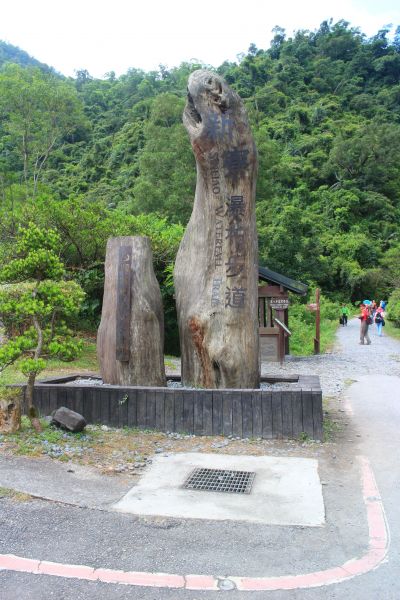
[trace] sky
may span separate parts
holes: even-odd
[[[170,67],[177,66],[182,62],[196,59],[203,63],[217,67],[225,60],[236,60],[237,55],[247,51],[252,42],[259,48],[268,49],[275,25],[283,27],[288,37],[298,29],[316,30],[323,20],[333,18],[334,22],[344,19],[370,37],[384,26],[391,24],[395,27],[400,24],[400,0],[296,0],[191,0],[40,0],[3,0],[0,15],[0,39],[21,48],[37,59],[52,66],[64,75],[73,76],[78,69],[86,69],[94,77],[102,77],[113,70],[119,76],[131,68],[140,68],[146,71],[157,69],[160,64]]]

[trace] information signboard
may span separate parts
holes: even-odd
[[[272,309],[279,310],[284,310],[288,308],[289,304],[289,299],[287,298],[275,297],[271,297],[270,300],[270,306]]]

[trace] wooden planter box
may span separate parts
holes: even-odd
[[[218,435],[248,438],[280,439],[285,438],[296,438],[302,434],[306,434],[311,438],[321,441],[323,433],[322,394],[318,376],[291,376],[286,378],[268,377],[262,380],[272,383],[287,382],[291,389],[286,390],[236,389],[216,390],[173,388],[127,387],[108,385],[65,385],[69,381],[88,375],[74,375],[67,377],[40,381],[35,386],[34,401],[42,416],[50,415],[58,407],[65,406],[83,415],[88,423],[101,424],[117,427],[133,427],[144,429],[200,435]]]

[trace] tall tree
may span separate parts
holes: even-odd
[[[14,64],[7,65],[0,74],[0,116],[3,129],[9,136],[9,143],[19,150],[22,167],[23,180],[26,186],[27,194],[36,195],[39,181],[50,155],[62,142],[67,136],[73,136],[74,132],[84,125],[83,107],[73,86],[69,83],[51,74],[45,74],[37,68],[23,68]]]

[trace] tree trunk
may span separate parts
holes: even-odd
[[[42,431],[42,427],[38,416],[38,412],[36,408],[33,403],[34,389],[35,382],[36,376],[36,372],[31,372],[28,377],[25,394],[25,399],[28,416],[31,422],[32,426],[38,433]]]
[[[163,310],[160,289],[153,270],[151,248],[149,239],[145,237],[120,237],[109,239],[107,244],[105,268],[105,282],[102,315],[97,340],[97,350],[103,381],[109,384],[151,386],[166,386],[164,360],[164,327]]]
[[[29,418],[34,429],[38,432],[42,432],[42,427],[39,419],[38,412],[33,403],[34,393],[34,388],[37,371],[29,372],[25,395],[26,404]],[[37,344],[33,358],[37,360],[41,357],[43,346],[43,332],[39,320],[35,314],[33,317],[33,324],[37,333],[38,339]],[[36,287],[32,293],[33,298],[37,297],[38,288],[41,282],[37,281]]]
[[[177,255],[174,274],[176,299],[181,343],[182,379],[185,385],[196,385],[208,388],[259,388],[259,354],[258,309],[258,250],[255,217],[255,193],[257,162],[256,149],[241,99],[220,77],[213,73],[202,70],[193,73],[189,79],[187,104],[184,111],[183,119],[190,138],[197,165],[197,183],[193,211]]]
[[[5,434],[14,433],[20,429],[21,423],[21,401],[22,391],[18,388],[7,388],[9,389],[0,388],[0,434]]]

